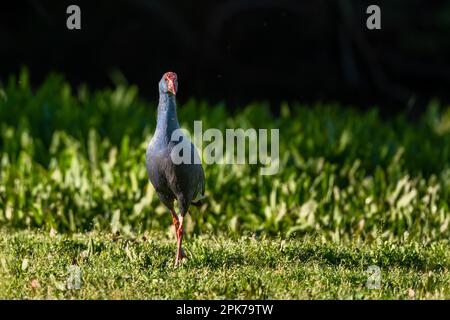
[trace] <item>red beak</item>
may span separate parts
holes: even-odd
[[[172,79],[168,79],[167,82],[168,87],[168,91],[172,93],[174,95],[176,95],[176,89],[174,83]]]
[[[177,75],[173,72],[167,72],[166,75],[166,80],[169,93],[170,92],[174,95],[176,95],[176,89],[175,82],[177,78]]]

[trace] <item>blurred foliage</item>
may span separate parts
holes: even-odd
[[[177,109],[181,125],[192,132],[194,120],[203,120],[203,128],[280,128],[281,171],[274,176],[260,176],[258,165],[205,165],[207,202],[202,208],[192,209],[187,232],[261,232],[286,236],[313,234],[336,241],[353,239],[400,238],[428,241],[450,238],[450,108],[444,109],[437,101],[431,102],[426,113],[415,123],[408,122],[403,116],[381,120],[376,109],[363,113],[347,107],[318,105],[308,108],[301,105],[281,104],[280,117],[274,118],[264,103],[251,104],[231,116],[222,104],[212,106],[200,101],[192,100]],[[64,233],[97,229],[127,232],[166,228],[172,223],[167,210],[161,205],[148,181],[145,163],[145,151],[156,123],[156,105],[140,101],[136,86],[119,85],[115,88],[92,92],[82,85],[75,92],[61,75],[51,75],[35,92],[30,88],[28,72],[24,71],[17,77],[11,76],[6,86],[0,89],[0,225],[20,228],[35,227],[54,228]]]

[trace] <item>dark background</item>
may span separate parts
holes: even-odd
[[[444,103],[450,102],[450,1],[392,0],[388,1],[336,0],[284,1],[280,0],[164,1],[137,0],[131,1],[49,1],[29,0],[2,4],[0,12],[0,81],[5,82],[11,73],[17,73],[22,65],[30,69],[32,83],[37,86],[51,71],[62,72],[72,84],[87,83],[92,89],[113,86],[121,72],[129,83],[137,84],[143,97],[156,100],[158,80],[165,71],[172,70],[178,73],[180,85],[179,99],[185,100],[193,96],[213,102],[224,101],[231,108],[256,100],[268,100],[275,110],[280,101],[321,102],[335,102],[362,107],[379,106],[386,115],[400,111],[415,115],[424,110],[430,99],[437,98]],[[382,30],[366,30],[366,7],[374,3],[381,7]],[[66,25],[66,7],[74,3],[81,7],[82,30],[67,30]]]

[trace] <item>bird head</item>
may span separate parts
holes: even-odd
[[[164,93],[168,93],[173,95],[177,95],[176,94],[178,90],[178,84],[177,77],[176,73],[172,72],[168,72],[163,75],[163,76],[159,84],[160,91]]]

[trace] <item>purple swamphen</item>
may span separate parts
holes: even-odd
[[[193,145],[186,136],[181,133],[177,117],[176,104],[176,95],[178,88],[177,75],[173,72],[167,72],[163,76],[159,83],[159,102],[157,112],[157,124],[155,132],[147,148],[146,157],[146,165],[149,179],[162,203],[170,210],[175,228],[177,240],[177,250],[175,262],[176,267],[184,255],[182,250],[183,224],[184,217],[187,213],[191,204],[197,205],[201,204],[200,200],[203,198],[205,189],[205,181],[203,169],[196,150]],[[173,161],[171,155],[175,146],[182,142],[187,143],[190,154],[189,161],[180,162]],[[180,214],[178,217],[174,209],[174,200],[177,200]],[[177,138],[173,140],[173,134],[176,130]]]

